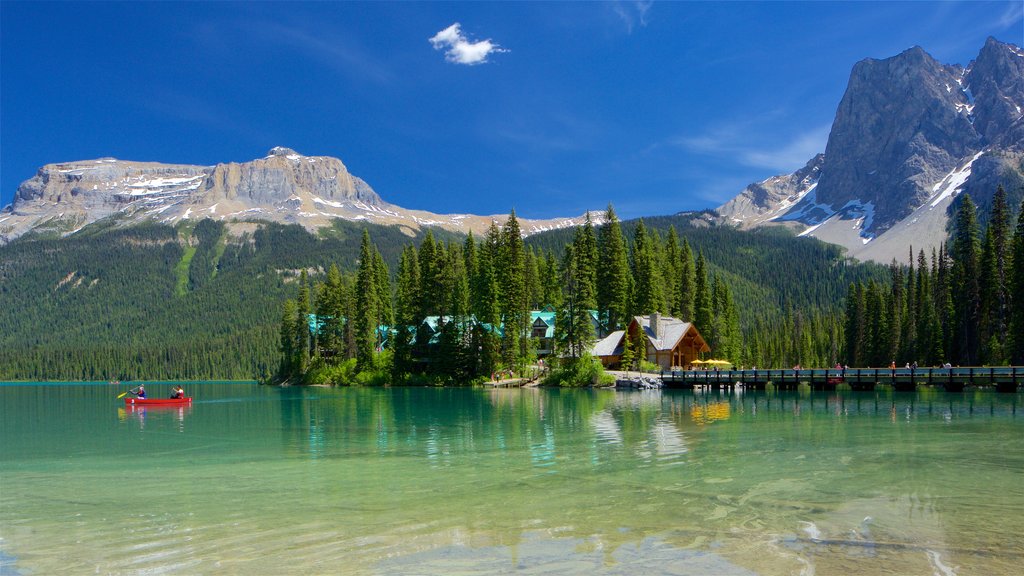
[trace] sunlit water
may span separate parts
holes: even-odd
[[[0,385],[0,574],[705,574],[739,575],[762,574],[1019,574],[1024,563],[1024,420],[1020,395],[988,393],[726,393],[446,389],[276,389],[247,384],[186,385],[192,407],[130,411],[115,397],[126,388],[107,385]],[[149,385],[150,396],[163,396],[170,385]]]

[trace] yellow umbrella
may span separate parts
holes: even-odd
[[[703,362],[706,364],[718,366],[732,366],[733,364],[726,360],[711,359],[713,360],[707,360]]]
[[[704,364],[705,362],[701,360],[697,359],[692,361],[691,360],[690,364]]]

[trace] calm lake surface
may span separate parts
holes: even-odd
[[[0,574],[596,574],[988,574],[1020,574],[1024,554],[1024,396],[991,392],[845,393],[728,393],[448,389],[279,389],[232,383],[185,384],[195,403],[188,408],[129,410],[115,397],[128,387],[105,384],[0,384]],[[170,384],[147,385],[151,397],[166,396]]]

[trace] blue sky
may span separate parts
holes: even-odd
[[[823,147],[852,65],[863,58],[886,58],[918,44],[942,62],[968,64],[989,37],[1024,45],[1024,3],[1012,2],[807,3],[619,2],[595,3],[149,3],[0,2],[0,205],[9,204],[19,183],[47,163],[103,157],[209,165],[262,157],[272,146],[287,146],[307,155],[334,155],[391,203],[438,212],[505,213],[511,208],[528,217],[571,215],[613,203],[621,217],[636,217],[718,206],[751,182],[799,168]]]

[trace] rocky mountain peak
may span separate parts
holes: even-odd
[[[450,230],[484,232],[493,220],[504,219],[504,215],[482,216],[467,214],[441,215],[419,210],[410,210],[385,202],[366,182],[350,173],[340,159],[327,156],[304,156],[287,147],[273,147],[265,157],[246,162],[199,166],[125,161],[109,158],[48,164],[19,186],[12,204],[0,210],[0,245],[33,231],[56,234],[71,234],[97,220],[113,216],[123,225],[149,220],[173,225],[184,220],[210,218],[228,222],[269,221],[302,225],[310,230],[330,225],[335,218],[404,226],[406,231],[424,226],[439,226]],[[541,220],[519,219],[524,235],[582,224],[583,216]]]
[[[976,59],[970,65],[964,76],[964,84],[973,100],[974,127],[987,144],[994,144],[1010,147],[1020,148],[1024,139],[1024,123],[1020,122],[1024,114],[1024,51],[1014,45],[1000,42],[990,37]]]
[[[809,187],[808,168],[753,184],[718,210],[723,219],[747,226],[770,222],[788,222],[803,229],[801,233],[846,246],[854,256],[888,263],[894,256],[902,260],[910,243],[915,249],[936,246],[946,238],[947,209],[957,195],[967,192],[984,208],[998,184],[1009,190],[1024,190],[1018,183],[1024,181],[1024,52],[1019,47],[990,38],[968,67],[940,63],[918,45],[888,59],[864,59],[853,66],[846,92],[838,106],[822,162],[815,186]]]
[[[276,156],[282,156],[287,157],[289,156],[302,157],[302,155],[298,153],[293,149],[281,146],[274,147],[268,152],[267,157]]]

